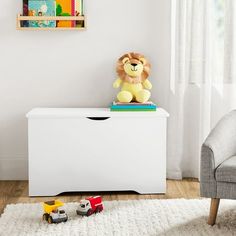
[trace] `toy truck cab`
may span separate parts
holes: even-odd
[[[43,220],[45,220],[49,223],[57,223],[66,222],[68,219],[68,217],[65,211],[61,208],[64,204],[60,201],[58,200],[54,200],[56,201],[52,201],[44,202],[43,206],[44,208],[44,212],[45,212],[43,216]]]
[[[103,210],[103,206],[101,197],[99,196],[95,196],[97,197],[91,197],[81,200],[78,207],[77,211],[76,211],[78,215],[84,215],[89,216],[93,214],[93,213],[97,213],[102,211]]]

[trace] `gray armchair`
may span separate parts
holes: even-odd
[[[211,198],[211,204],[209,218],[207,224],[214,225],[216,220],[220,199],[236,199],[236,109],[221,119],[221,120],[211,132],[202,146],[201,161],[200,188],[201,196],[204,197]]]

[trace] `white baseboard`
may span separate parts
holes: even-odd
[[[0,180],[27,180],[28,178],[28,160],[23,158],[19,159],[20,158],[14,159],[9,158],[7,159],[0,159]]]
[[[177,171],[167,170],[167,178],[169,179],[178,180],[182,180],[184,178],[194,178],[199,179],[199,173],[196,171],[186,171],[180,172],[182,171]]]
[[[181,180],[182,178],[182,173],[179,171],[167,170],[167,178],[170,179],[177,180]]]

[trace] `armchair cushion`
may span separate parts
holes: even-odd
[[[223,180],[234,180],[230,174],[225,177],[225,165],[221,164],[228,160],[231,157],[236,156],[236,110],[234,110],[221,119],[216,126],[211,132],[207,138],[202,146],[201,161],[200,187],[201,195],[202,197],[219,198],[223,198],[236,199],[236,182],[227,182]],[[217,173],[217,168],[222,165],[222,170],[221,167]],[[233,166],[230,173],[234,172]],[[227,168],[230,168],[231,162]],[[231,176],[229,179],[229,175]],[[221,181],[218,179],[222,179]]]
[[[219,166],[216,170],[215,175],[216,181],[223,182],[236,183],[236,156],[233,156],[226,160],[220,165]]]

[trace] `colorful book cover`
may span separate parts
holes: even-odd
[[[56,4],[55,0],[29,0],[28,3],[28,15],[31,16],[56,16]],[[29,27],[56,27],[56,21],[47,21],[44,20],[40,21],[29,21]]]
[[[23,0],[23,16],[28,16],[28,0]]]
[[[84,14],[84,9],[83,0],[74,0],[75,2],[75,16],[83,16]],[[76,21],[75,26],[78,27],[84,27],[84,21]]]
[[[28,16],[28,0],[23,0],[23,16]],[[21,23],[23,27],[28,27],[29,23],[28,25],[28,21],[22,21]]]
[[[56,15],[59,16],[75,16],[75,1],[77,0],[56,0]],[[72,27],[76,24],[72,21],[57,21],[57,27]]]
[[[84,12],[83,11],[83,0],[74,0],[75,2],[75,12],[76,16],[83,16]]]

